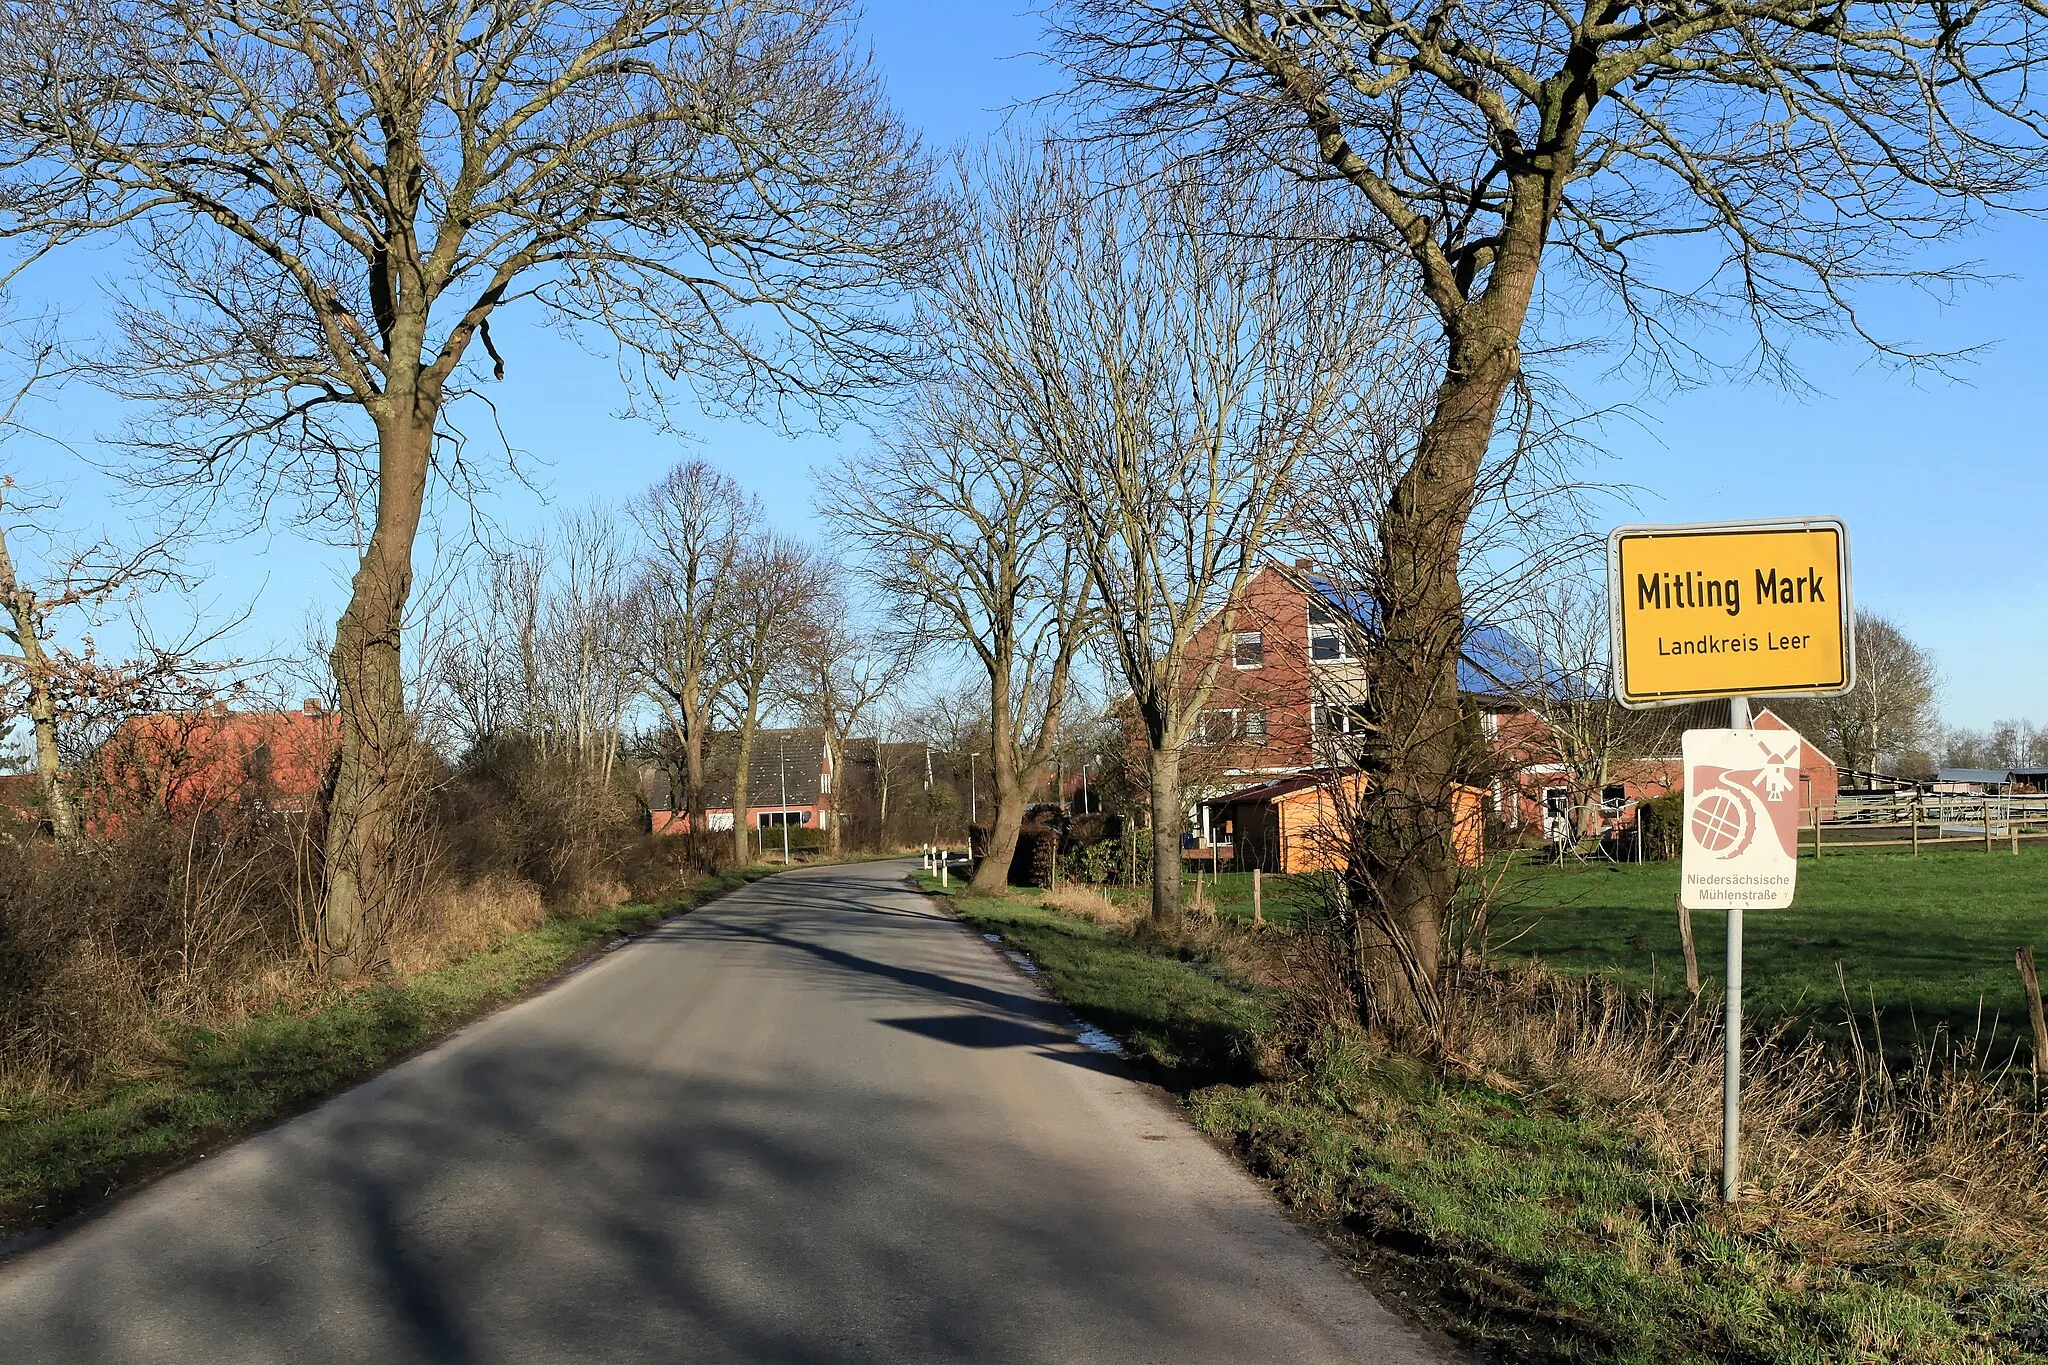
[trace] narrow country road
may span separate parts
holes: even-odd
[[[906,888],[900,862],[796,871],[734,893],[305,1115],[182,1171],[50,1243],[0,1264],[0,1358],[9,1364],[432,1362],[1442,1362],[1454,1357],[1392,1316],[1154,1093],[1073,1040],[1072,1021],[986,944]]]

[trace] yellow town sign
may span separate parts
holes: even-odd
[[[1648,707],[1706,698],[1760,695],[1835,695],[1849,690],[1855,677],[1847,531],[1837,518],[1803,520],[1618,527],[1609,536],[1609,596],[1617,698],[1628,707]]]

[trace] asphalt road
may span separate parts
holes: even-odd
[[[793,872],[727,896],[315,1110],[173,1175],[51,1242],[0,1264],[0,1361],[30,1362],[783,1362],[1440,1362],[1453,1357],[1396,1319],[1152,1091],[1074,1040],[1073,1021],[986,943],[904,887],[901,862]]]

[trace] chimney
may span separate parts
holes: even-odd
[[[215,700],[211,705],[210,710],[214,716],[226,716],[229,711],[228,704],[224,701]]]
[[[323,704],[318,698],[308,698],[303,701],[302,709],[305,716],[317,718],[323,715]]]
[[[1293,568],[1298,571],[1306,572],[1314,569],[1314,563],[1312,559],[1305,557],[1296,557],[1293,562]]]

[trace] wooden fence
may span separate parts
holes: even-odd
[[[1900,792],[1884,793],[1842,793],[1831,806],[1810,807],[1803,814],[1799,851],[1816,856],[1868,848],[1910,848],[1916,855],[1921,847],[1965,845],[2017,855],[2021,842],[2048,839],[2048,793],[2000,795]]]

